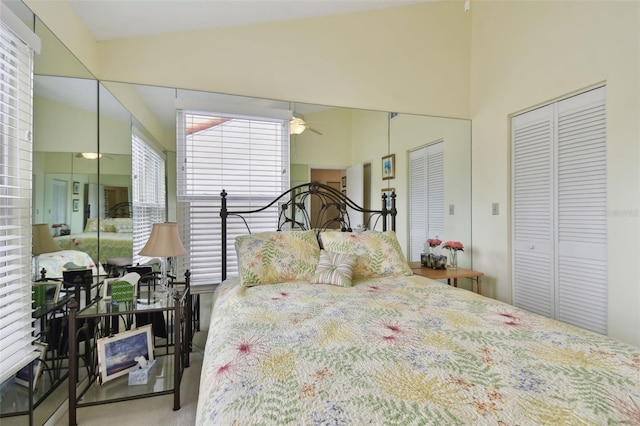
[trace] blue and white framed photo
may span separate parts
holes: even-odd
[[[386,180],[387,179],[395,179],[395,154],[391,154],[382,157],[382,179]]]
[[[138,363],[135,359],[142,356],[148,360],[154,360],[153,343],[153,338],[151,325],[147,325],[136,329],[120,333],[113,336],[98,339],[96,343],[97,347],[100,378],[100,382],[104,383],[115,378],[125,375],[131,370],[137,368]]]

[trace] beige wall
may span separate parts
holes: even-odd
[[[33,147],[34,151],[55,152],[93,152],[97,151],[98,122],[96,116],[97,111],[88,111],[76,108],[41,97],[34,97],[34,110],[46,113],[34,115],[33,132],[34,136]]]
[[[24,0],[24,2],[42,21],[84,65],[94,76],[98,76],[98,44],[89,31],[80,20],[67,1]],[[50,64],[54,67],[55,59],[51,58]],[[77,74],[69,74],[74,76]]]
[[[83,40],[87,38],[64,2],[44,2],[36,0],[25,1],[99,79],[184,88],[309,103],[446,116],[469,117],[470,14],[465,14],[460,1],[435,2],[363,13],[299,20],[288,22],[124,39],[94,44]]]
[[[352,138],[351,133],[351,123],[352,109],[332,108],[316,113],[305,115],[304,119],[311,127],[321,131],[322,136],[307,130],[301,134],[291,136],[290,163],[296,163],[307,164],[313,167],[327,165],[345,168],[352,164],[351,155]]]
[[[473,218],[474,267],[487,273],[483,286],[483,292],[510,303],[512,295],[510,263],[509,181],[510,171],[509,130],[509,115],[603,82],[607,85],[609,253],[609,335],[640,346],[640,235],[639,231],[640,159],[639,99],[640,2],[591,1],[529,2],[479,1],[472,4],[472,49],[471,108],[473,124]],[[491,216],[492,202],[500,202],[500,216]]]

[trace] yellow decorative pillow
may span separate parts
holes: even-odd
[[[117,232],[115,225],[105,225],[104,228],[104,232],[114,233]]]
[[[320,250],[320,257],[315,274],[310,283],[332,284],[344,287],[348,287],[352,285],[352,280],[353,267],[355,266],[357,257],[355,255],[331,252],[324,250]]]
[[[352,278],[365,278],[395,274],[412,275],[413,273],[406,260],[394,231],[367,231],[363,232],[322,232],[320,236],[324,250],[340,253],[352,254],[357,256]]]
[[[97,218],[88,218],[86,224],[84,231],[85,232],[96,232],[98,229],[98,223],[99,223]]]
[[[241,236],[237,237],[235,243],[239,266],[239,272],[242,284],[248,286],[302,280],[310,280],[316,269],[320,252],[320,248],[314,231],[273,231]]]

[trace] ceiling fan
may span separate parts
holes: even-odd
[[[294,134],[298,135],[307,130],[315,133],[319,135],[323,135],[322,133],[314,129],[307,124],[304,120],[302,115],[296,114],[294,113],[290,121],[290,134]]]

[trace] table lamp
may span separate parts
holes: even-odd
[[[32,253],[35,263],[35,280],[39,280],[39,257],[41,254],[61,251],[62,249],[53,238],[48,224],[32,224]]]
[[[145,246],[139,253],[141,256],[154,257],[159,257],[161,261],[161,275],[160,280],[162,292],[168,292],[167,262],[167,258],[172,257],[185,255],[186,251],[183,246],[179,236],[177,225],[178,224],[171,222],[153,224],[150,236]]]

